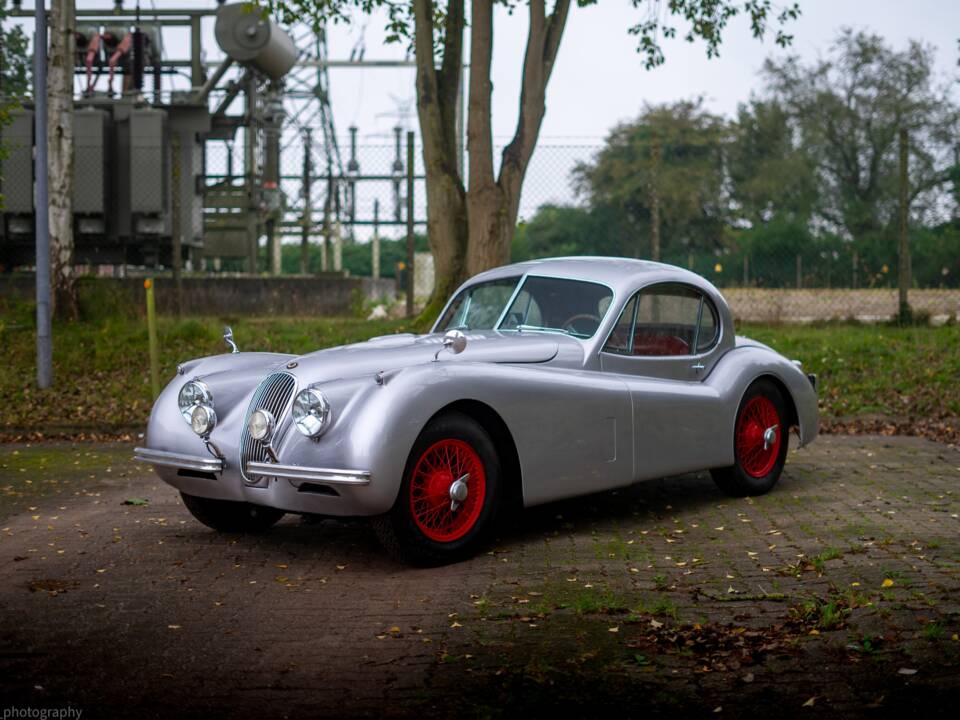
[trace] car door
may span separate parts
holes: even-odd
[[[723,456],[716,429],[722,427],[723,409],[718,393],[705,380],[719,357],[720,316],[712,300],[692,285],[673,282],[655,284],[641,289],[628,300],[600,353],[601,371],[619,375],[629,388],[633,410],[634,472],[636,479],[657,477],[711,467]]]

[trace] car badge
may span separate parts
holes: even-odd
[[[288,369],[292,369],[297,367],[298,365],[297,361],[291,361],[286,364],[286,368]]]

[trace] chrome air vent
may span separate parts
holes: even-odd
[[[240,447],[240,464],[241,472],[246,480],[252,481],[246,474],[246,466],[249,461],[266,462],[270,459],[265,446],[252,438],[247,429],[248,420],[255,410],[264,409],[269,411],[281,425],[296,387],[296,379],[288,373],[280,372],[271,374],[262,381],[255,391],[244,418]],[[282,439],[277,435],[276,440]]]

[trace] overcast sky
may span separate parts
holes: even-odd
[[[790,25],[795,41],[787,51],[776,47],[770,37],[762,43],[753,39],[743,18],[731,22],[718,58],[707,60],[703,45],[674,40],[665,42],[666,65],[648,72],[635,50],[635,40],[625,29],[641,16],[628,0],[601,0],[597,6],[572,9],[547,96],[547,113],[541,134],[548,140],[599,140],[618,122],[636,116],[645,102],[658,103],[703,95],[710,110],[728,115],[758,87],[757,73],[765,57],[795,53],[808,60],[826,52],[840,28],[847,26],[879,33],[896,47],[903,47],[909,39],[920,39],[937,47],[938,70],[946,77],[957,77],[957,41],[960,36],[960,1],[948,0],[800,0],[802,17]],[[340,131],[355,122],[361,129],[361,136],[385,132],[397,121],[383,114],[395,112],[398,103],[413,97],[413,70],[345,69],[331,71],[334,113]],[[496,16],[493,72],[494,90],[494,134],[504,138],[511,136],[516,120],[520,67],[526,32],[526,15],[522,7],[512,16],[501,10]],[[330,49],[332,58],[345,58],[362,37],[368,59],[403,57],[403,48],[383,45],[383,19],[358,15],[353,25],[330,28]],[[143,0],[141,6],[146,16],[150,7],[215,7],[213,0]],[[167,56],[182,55],[187,50],[185,34],[167,30],[165,40]],[[220,55],[212,36],[212,20],[205,24],[207,58],[214,59]],[[77,0],[79,8],[110,7],[110,0]]]
[[[729,25],[719,58],[707,60],[703,45],[674,40],[665,42],[666,65],[651,71],[645,70],[628,27],[642,17],[629,0],[600,0],[598,6],[572,9],[547,95],[547,110],[538,151],[534,154],[521,201],[520,217],[528,218],[545,202],[569,203],[576,200],[569,178],[575,162],[589,160],[613,125],[637,116],[645,103],[661,103],[703,96],[708,110],[729,116],[760,87],[757,73],[766,57],[794,54],[809,62],[826,53],[843,26],[881,34],[893,47],[904,48],[909,39],[919,39],[937,48],[937,71],[942,80],[956,81],[960,22],[960,0],[799,0],[803,15],[789,27],[795,38],[791,49],[776,48],[771,37],[763,42],[752,39],[747,22],[739,17]],[[332,105],[338,134],[345,140],[350,124],[359,126],[361,165],[364,172],[387,172],[392,158],[392,127],[399,123],[416,130],[413,69],[346,69],[330,70]],[[495,18],[493,124],[495,139],[501,145],[511,137],[516,123],[520,72],[527,27],[523,1],[513,16],[500,9]],[[332,26],[328,32],[331,59],[347,59],[354,48],[363,44],[367,60],[404,58],[405,48],[384,44],[383,18],[357,15],[353,24]],[[186,58],[190,44],[185,29],[166,29],[163,38],[166,58]],[[215,0],[141,0],[144,21],[149,21],[149,8],[216,7]],[[285,172],[299,172],[299,134],[285,134]],[[378,189],[364,187],[358,199],[361,215],[368,216],[375,196],[390,206],[387,186]],[[214,62],[222,56],[213,37],[213,18],[203,22],[205,60]],[[110,8],[113,0],[77,0],[78,8]],[[220,147],[207,153],[210,172],[221,172],[215,159]],[[421,190],[417,190],[417,217],[423,214]],[[398,120],[397,108],[406,106],[407,121]],[[295,101],[287,101],[287,112],[295,111]],[[299,192],[295,183],[284,191]],[[125,7],[133,7],[133,0],[125,0]]]
[[[547,95],[547,113],[542,132],[545,138],[600,138],[617,122],[636,116],[645,102],[657,103],[703,95],[710,110],[728,115],[758,87],[757,73],[765,57],[795,53],[808,60],[826,52],[841,27],[847,26],[878,33],[899,49],[910,39],[920,39],[937,47],[938,70],[946,76],[957,76],[957,41],[960,36],[960,2],[950,0],[800,0],[803,15],[790,26],[796,40],[788,50],[777,48],[770,37],[762,42],[752,39],[746,20],[734,20],[729,27],[719,58],[707,60],[703,45],[676,40],[665,43],[666,65],[651,71],[644,70],[634,39],[625,30],[640,16],[628,0],[602,0],[597,6],[572,10]],[[496,18],[493,74],[494,88],[494,133],[499,136],[511,135],[516,121],[520,67],[526,31],[526,14],[518,11],[512,17],[501,11]],[[342,70],[333,77],[339,119],[364,124],[363,116],[379,112],[387,92],[400,95],[397,71],[363,71],[362,90],[356,81],[358,71]],[[365,34],[368,58],[397,53],[381,45],[382,24],[367,19]],[[361,21],[355,28],[334,30],[331,51],[334,56],[348,52],[360,34]],[[412,71],[407,71],[409,85],[412,89]]]

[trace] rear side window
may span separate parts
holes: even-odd
[[[664,283],[646,288],[638,293],[627,303],[604,348],[606,352],[648,357],[693,355],[704,352],[717,342],[719,330],[718,315],[712,302],[694,287],[677,283]]]

